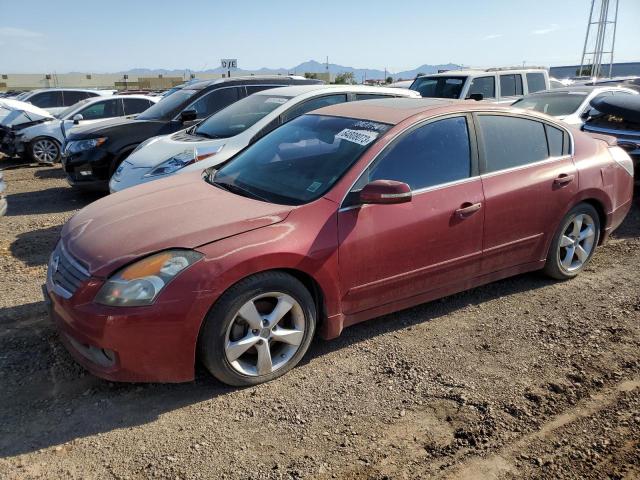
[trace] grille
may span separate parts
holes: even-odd
[[[85,267],[67,253],[60,242],[52,254],[51,261],[49,266],[51,278],[54,285],[60,288],[66,293],[67,298],[72,296],[83,282],[85,282],[90,276]]]

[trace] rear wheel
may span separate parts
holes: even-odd
[[[202,362],[212,374],[222,382],[235,386],[246,386],[259,384],[279,377],[299,363],[309,347],[315,330],[316,320],[316,309],[312,296],[303,284],[289,274],[277,272],[266,272],[249,277],[230,288],[216,303],[205,320],[199,340],[199,351]]]
[[[594,254],[600,236],[600,225],[599,216],[595,208],[588,204],[582,203],[573,208],[563,219],[551,245],[543,271],[552,278],[563,280],[575,277],[583,270]]]
[[[61,151],[60,144],[54,139],[47,137],[40,137],[33,140],[29,143],[29,152],[32,159],[37,162],[43,164],[52,164],[60,160],[60,155]]]

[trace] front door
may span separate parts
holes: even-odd
[[[469,118],[463,115],[434,120],[410,130],[391,143],[367,169],[356,183],[338,214],[340,279],[343,296],[343,311],[348,314],[355,313],[427,292],[477,275],[482,251],[483,209],[484,200],[481,180],[476,174],[474,149],[468,126]],[[381,179],[405,182],[411,187],[413,195],[412,202],[392,205],[358,205],[357,192],[368,182]]]

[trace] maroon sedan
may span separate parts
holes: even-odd
[[[633,169],[630,159],[620,148],[567,127],[547,116],[489,104],[433,99],[398,99],[357,102],[331,106],[297,118],[266,135],[217,170],[180,175],[103,198],[82,210],[66,224],[49,265],[46,294],[64,343],[79,362],[96,375],[115,381],[187,381],[192,379],[197,358],[221,381],[234,385],[252,385],[276,378],[295,366],[305,354],[316,331],[324,338],[335,338],[349,325],[520,273],[542,269],[555,279],[570,279],[583,270],[597,248],[622,221],[631,206]]]

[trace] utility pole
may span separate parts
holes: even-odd
[[[578,76],[588,73],[591,77],[596,78],[602,75],[603,58],[608,54],[608,77],[612,77],[612,71],[619,2],[619,0],[592,0],[583,49]]]

